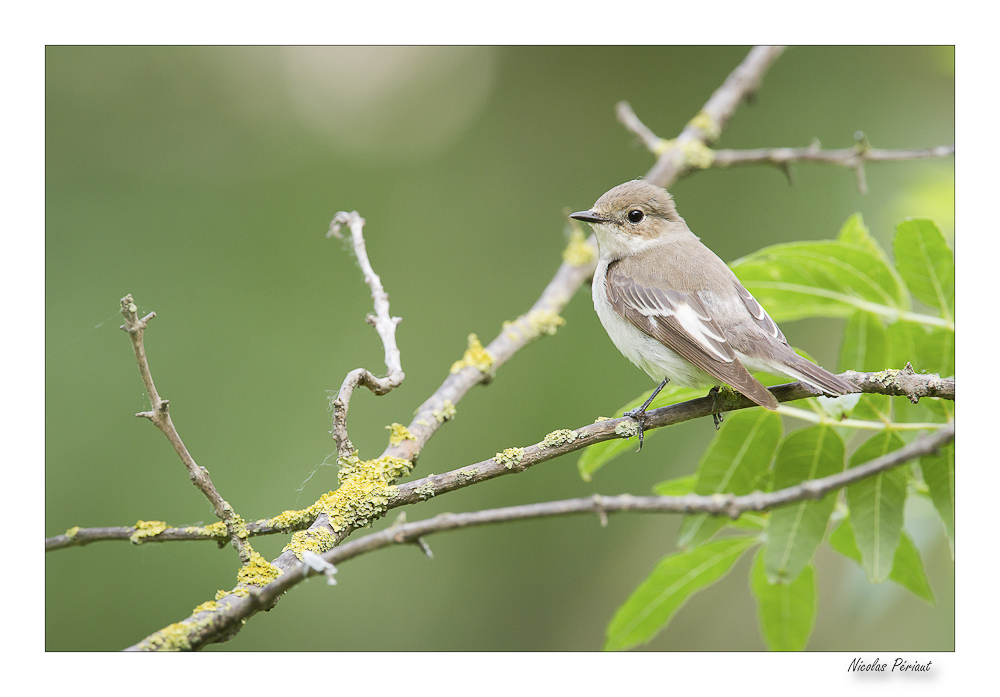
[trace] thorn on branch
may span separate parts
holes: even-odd
[[[418,537],[412,542],[419,547],[426,557],[428,559],[432,561],[434,557],[432,551],[429,546],[426,542],[422,537]]]

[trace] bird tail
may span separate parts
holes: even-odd
[[[796,379],[820,391],[825,395],[833,397],[845,394],[859,392],[856,387],[842,378],[809,361],[795,353],[791,351],[791,356],[787,357],[782,371]]]

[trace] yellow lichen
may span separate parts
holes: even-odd
[[[428,483],[415,488],[414,491],[422,501],[433,497],[436,493],[433,484]]]
[[[275,580],[284,573],[283,571],[272,565],[257,552],[253,550],[250,560],[238,571],[238,582],[245,585],[250,585],[263,586]]]
[[[134,527],[135,529],[129,540],[134,544],[141,544],[147,538],[154,537],[168,528],[167,524],[162,521],[148,521],[138,520]]]
[[[639,425],[632,419],[622,421],[615,426],[615,434],[626,439],[633,437],[639,433]]]
[[[220,539],[228,537],[228,533],[224,521],[220,521],[203,527],[205,534],[211,537]]]
[[[485,374],[489,374],[495,363],[495,359],[493,355],[483,347],[476,334],[469,334],[468,339],[468,347],[460,360],[453,363],[450,369],[450,373],[455,374],[467,367],[473,367]]]
[[[317,512],[326,513],[333,531],[339,532],[349,528],[367,526],[386,512],[389,500],[395,492],[393,482],[409,473],[413,465],[411,461],[386,455],[376,460],[362,461],[353,454],[346,458],[341,458],[340,487],[324,495],[314,504]]]
[[[705,136],[708,142],[714,142],[721,134],[721,126],[711,115],[704,111],[700,111],[689,123],[693,126],[699,128]]]
[[[468,481],[474,478],[478,473],[478,468],[472,467],[461,468],[457,473],[458,478],[463,481]]]
[[[611,417],[600,416],[595,419],[594,423],[598,423],[602,421],[611,420]]]
[[[292,551],[301,561],[303,552],[308,550],[320,555],[336,545],[336,537],[325,527],[295,532],[292,536],[289,544],[285,546],[284,551]]]
[[[541,448],[549,448],[568,443],[574,442],[579,436],[579,434],[569,429],[558,429],[546,435],[541,444]]]
[[[682,151],[687,165],[694,168],[705,169],[711,166],[715,158],[715,153],[699,139],[685,142],[682,146]]]
[[[523,457],[524,452],[524,448],[508,448],[500,452],[495,454],[494,459],[498,464],[502,464],[508,469],[512,469],[515,465],[520,463]]]
[[[658,157],[663,155],[667,151],[675,146],[675,140],[669,139],[663,139],[661,138],[651,150]]]
[[[405,426],[395,422],[385,428],[390,431],[390,437],[389,442],[391,446],[397,446],[404,440],[412,440],[416,441],[416,439]]]
[[[139,648],[145,650],[175,651],[190,650],[191,646],[189,637],[191,632],[198,628],[198,623],[183,623],[174,623],[155,633],[139,644]]]
[[[76,537],[79,532],[80,528],[79,526],[75,526],[66,530],[65,535],[71,539]]]
[[[223,590],[218,590],[215,597],[216,601],[217,601],[229,595],[234,595],[238,597],[245,597],[249,595],[249,591],[244,588],[237,588],[231,591]]]
[[[210,600],[204,602],[193,609],[191,614],[194,615],[204,611],[213,611],[219,609],[219,605],[215,600]]]
[[[596,255],[596,250],[593,245],[588,243],[582,227],[575,221],[571,221],[571,229],[568,243],[562,254],[564,262],[577,266],[584,266],[592,262]]]
[[[432,411],[432,414],[439,424],[454,418],[457,412],[455,406],[451,401],[452,400],[445,399],[440,407]]]
[[[537,309],[519,317],[512,322],[503,322],[503,328],[509,339],[516,340],[520,337],[511,330],[517,329],[525,341],[533,341],[544,334],[551,335],[556,334],[557,328],[565,324],[565,319],[552,310],[542,309]]]
[[[287,510],[272,518],[260,521],[264,527],[270,528],[274,528],[280,531],[290,531],[300,527],[311,523],[315,518],[317,513],[314,505],[304,509],[294,510]]]

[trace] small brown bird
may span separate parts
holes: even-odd
[[[662,188],[637,179],[620,185],[601,196],[590,210],[573,213],[569,217],[590,223],[596,234],[600,254],[592,289],[595,309],[611,340],[623,355],[661,384],[643,406],[628,413],[640,424],[640,450],[645,409],[670,379],[689,387],[717,386],[723,382],[763,407],[773,410],[779,405],[775,398],[747,369],[785,376],[805,383],[824,395],[835,396],[857,391],[850,383],[798,355],[789,345],[779,328],[726,264],[697,238],[677,212],[671,195]],[[716,427],[722,418],[715,413]]]

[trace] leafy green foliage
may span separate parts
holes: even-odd
[[[733,269],[744,285],[768,311],[776,322],[798,319],[812,316],[847,317],[859,310],[896,318],[900,311],[909,309],[909,297],[900,277],[864,227],[858,215],[843,227],[840,239],[834,241],[781,244],[768,247],[734,262]]]
[[[913,295],[922,303],[937,310],[949,320],[954,314],[954,257],[938,227],[931,220],[910,218],[900,223],[893,241],[893,249],[899,271]]]
[[[735,520],[698,514],[685,516],[677,539],[681,552],[665,557],[623,605],[608,628],[606,648],[628,648],[643,643],[661,630],[688,596],[718,580],[756,539],[764,539],[751,570],[750,587],[757,602],[762,637],[770,650],[804,649],[815,622],[818,578],[812,560],[824,537],[834,550],[858,563],[873,584],[891,580],[928,602],[935,602],[918,548],[904,529],[904,507],[910,487],[929,494],[954,548],[954,445],[920,460],[921,483],[914,466],[895,467],[816,500],[806,499],[762,514],[748,513]],[[846,322],[838,369],[874,372],[911,365],[915,371],[954,376],[954,257],[943,236],[931,220],[910,219],[898,224],[893,244],[895,265],[858,215],[849,218],[835,240],[774,245],[733,263],[733,270],[777,322],[808,317],[843,317]],[[833,400],[810,398],[799,403],[804,409],[782,409],[818,424],[786,434],[779,415],[754,408],[729,414],[693,473],[655,485],[654,492],[666,496],[733,494],[780,490],[845,470],[846,441],[863,428],[875,432],[853,448],[848,465],[855,468],[898,449],[932,423],[954,420],[954,402],[927,398],[913,405],[906,398],[862,393]],[[584,479],[633,444],[619,440],[590,446],[579,462]],[[675,388],[661,395],[654,406],[702,396],[704,391]],[[831,533],[827,526],[839,499],[841,520]],[[779,378],[760,376],[766,385],[781,382]],[[725,531],[745,534],[727,538]],[[639,405],[643,396],[622,410]]]
[[[770,582],[792,582],[811,561],[826,531],[827,522],[835,504],[836,494],[831,493],[818,500],[806,500],[772,511],[764,552],[765,568]],[[815,479],[837,473],[844,469],[844,442],[832,427],[823,424],[790,433],[782,442],[775,459],[773,488],[777,490],[798,484],[805,480]]]
[[[909,590],[917,596],[933,604],[935,600],[918,549],[907,533],[903,531],[894,556],[892,568],[888,578]],[[844,519],[828,537],[829,544],[836,552],[862,565],[862,555],[855,538],[850,519]]]
[[[622,650],[646,643],[656,635],[691,595],[715,582],[728,572],[743,553],[757,542],[756,538],[744,536],[716,540],[691,550],[671,555],[662,559],[648,576],[617,611],[607,628],[604,650]]]
[[[814,567],[808,564],[792,583],[770,583],[766,573],[763,553],[758,551],[750,575],[751,589],[757,600],[758,616],[762,635],[769,650],[803,650],[812,631],[817,611],[817,586]]]
[[[724,493],[743,495],[751,492],[762,474],[766,472],[782,432],[781,419],[776,413],[759,408],[737,412],[727,418],[698,465],[694,493],[701,495]],[[702,514],[684,516],[678,538],[678,546],[682,548],[698,545],[708,539],[726,524],[726,518]]]
[[[852,525],[857,543],[862,555],[866,572],[870,581],[881,582],[888,578],[903,527],[903,509],[907,494],[908,472],[903,468],[894,468],[847,487],[847,499],[851,512]],[[903,441],[896,433],[886,430],[875,435],[856,450],[850,461],[850,467],[857,467],[903,446]]]
[[[928,488],[933,503],[943,522],[952,550],[954,550],[954,503],[955,499],[954,464],[954,444],[949,444],[936,454],[928,455],[921,458],[920,467],[924,481]]]

